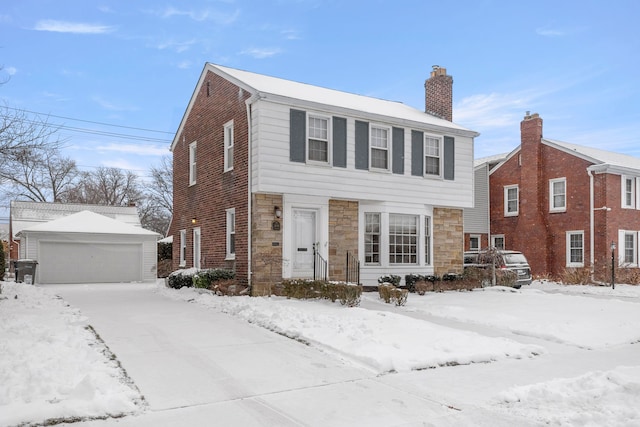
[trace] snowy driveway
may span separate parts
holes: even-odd
[[[304,425],[362,425],[391,425],[416,423],[421,419],[433,419],[451,412],[445,405],[406,392],[377,380],[377,373],[365,367],[360,368],[321,351],[220,312],[192,303],[170,299],[155,291],[155,285],[132,284],[56,285],[47,287],[78,308],[116,356],[150,405],[147,411],[141,415],[118,420],[118,425],[209,425],[214,420],[216,425],[271,425],[275,426]],[[115,420],[84,422],[86,426],[112,424]]]

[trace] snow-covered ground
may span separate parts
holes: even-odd
[[[515,415],[533,425],[562,425],[625,426],[640,425],[640,286],[616,285],[616,289],[588,286],[563,286],[550,282],[537,282],[520,290],[498,287],[470,292],[429,293],[424,296],[411,294],[405,307],[395,307],[379,300],[376,293],[364,294],[361,307],[349,308],[325,301],[301,301],[282,298],[219,297],[192,289],[172,290],[159,285],[153,290],[166,298],[193,302],[310,345],[346,363],[370,371],[389,384],[401,382],[417,389],[456,393],[486,413]],[[91,321],[57,297],[50,288],[4,282],[0,310],[0,425],[17,425],[59,418],[95,419],[143,413],[148,409],[138,390],[106,346],[89,327]],[[482,378],[488,382],[481,386],[464,384],[472,378]],[[425,421],[426,425],[454,425],[447,422]],[[518,379],[503,378],[513,372],[518,372]]]

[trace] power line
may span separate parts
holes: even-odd
[[[10,107],[4,107],[7,109],[18,111],[22,111],[33,114],[50,117],[54,117],[68,120],[72,120],[82,122],[107,126],[116,127],[135,130],[158,133],[162,133],[170,135],[174,135],[174,132],[164,131],[155,130],[128,126],[111,124],[107,123],[87,120],[79,119],[68,117],[38,112]]]

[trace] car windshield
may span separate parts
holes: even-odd
[[[504,254],[506,264],[525,264],[528,262],[527,261],[524,255],[520,253],[515,253],[511,254]]]

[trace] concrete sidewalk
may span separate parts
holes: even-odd
[[[149,407],[143,414],[115,420],[85,422],[81,425],[177,425],[272,426],[305,425],[313,426],[360,425],[421,425],[428,420],[455,415],[447,404],[382,383],[373,372],[303,344],[200,305],[169,299],[156,292],[156,285],[142,284],[105,284],[101,285],[53,285],[48,287],[81,311],[118,359],[148,402]]]

